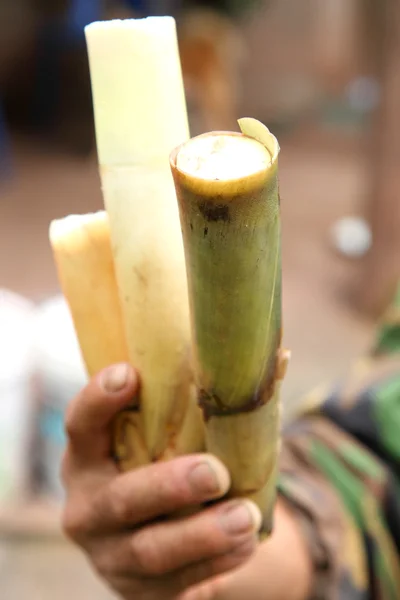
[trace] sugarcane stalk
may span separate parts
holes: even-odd
[[[183,450],[177,435],[184,430],[185,416],[188,410],[196,411],[191,361],[189,312],[184,255],[174,188],[168,161],[170,149],[189,138],[187,117],[174,20],[169,17],[94,23],[86,28],[93,96],[98,154],[105,207],[109,216],[112,247],[129,357],[141,374],[140,413],[143,418],[143,431],[150,460],[163,459]],[[185,433],[188,444],[184,451],[201,450],[203,438],[197,411],[190,436]]]
[[[101,370],[115,363],[128,362],[128,351],[125,336],[117,286],[110,239],[108,217],[104,210],[96,213],[81,215],[73,215],[53,221],[50,226],[49,236],[57,269],[60,285],[70,310],[82,355],[88,375],[92,377]],[[133,460],[136,466],[148,463],[149,458],[140,428],[139,416],[133,405],[116,417],[114,428],[114,453],[121,470],[127,470]]]
[[[226,464],[232,476],[231,496],[247,496],[257,502],[264,516],[264,532],[271,532],[275,494],[280,420],[279,388],[285,372],[288,356],[281,348],[281,251],[280,206],[278,183],[278,142],[268,129],[254,119],[241,119],[239,123],[243,133],[214,132],[194,138],[175,149],[170,158],[178,200],[185,251],[193,334],[195,376],[199,400],[205,419],[207,448]]]
[[[91,377],[110,365],[129,360],[112,254],[108,218],[105,210],[95,213],[80,215],[71,215],[61,219],[54,220],[51,224],[49,234],[61,288],[69,307],[87,373]],[[150,459],[143,435],[140,413],[136,412],[136,400],[117,416],[114,423],[114,456],[121,470],[126,471],[148,463]],[[174,446],[168,448],[165,459],[203,448],[203,429],[199,421],[199,413],[193,400],[188,406],[181,428],[177,432]],[[195,392],[192,386],[191,391],[192,397]]]

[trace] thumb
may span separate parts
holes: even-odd
[[[112,453],[112,423],[117,414],[122,410],[133,404],[139,387],[139,381],[137,373],[129,364],[121,363],[112,366],[102,371],[92,379],[88,385],[75,397],[69,406],[66,416],[66,429],[69,445],[68,449],[80,466],[88,463],[92,464],[109,460]]]

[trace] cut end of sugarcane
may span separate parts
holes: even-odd
[[[243,133],[221,131],[206,133],[191,139],[173,151],[170,156],[170,161],[173,174],[175,169],[180,175],[182,185],[197,194],[211,197],[234,196],[248,193],[266,184],[266,179],[274,175],[276,169],[279,150],[279,145],[276,139],[264,125],[255,119],[245,118],[238,121]]]
[[[50,223],[49,234],[50,241],[53,246],[61,242],[67,238],[72,239],[75,233],[81,231],[83,226],[106,223],[108,218],[105,211],[97,211],[99,212],[77,215],[69,215],[63,218],[54,220]]]
[[[268,168],[271,163],[271,156],[269,150],[253,138],[237,134],[221,132],[213,134],[198,136],[188,141],[179,151],[176,158],[176,165],[179,170],[190,176],[212,181],[229,181],[233,179],[248,177]]]
[[[168,154],[172,148],[189,137],[183,81],[180,64],[175,21],[173,17],[161,16],[136,19],[98,21],[88,25],[85,29],[90,69],[98,156],[100,165],[105,169],[137,166],[154,168],[159,166],[168,170]]]
[[[152,16],[138,19],[131,18],[129,19],[116,19],[101,21],[96,21],[90,24],[85,27],[85,32],[90,33],[93,31],[111,31],[119,30],[120,32],[129,31],[129,32],[137,30],[138,31],[144,30],[149,31],[151,28],[155,33],[158,30],[162,31],[164,28],[166,23],[170,22],[174,27],[175,23],[174,17],[168,16]]]

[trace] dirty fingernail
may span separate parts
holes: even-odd
[[[101,384],[104,390],[109,393],[116,393],[122,391],[127,384],[129,380],[131,371],[131,368],[128,364],[122,363],[113,366],[107,369],[102,375],[101,380]]]
[[[225,494],[228,489],[230,484],[229,475],[225,467],[220,462],[210,457],[195,466],[191,471],[189,475],[189,480],[193,490],[196,493],[201,493],[205,499],[210,499]]]
[[[261,525],[262,519],[261,513],[257,506],[251,501],[246,500],[244,501],[236,502],[225,508],[220,517],[221,525],[226,532],[231,535],[237,535],[253,531],[254,532],[258,531]]]

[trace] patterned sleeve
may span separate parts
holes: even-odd
[[[344,382],[331,389],[320,390],[306,398],[299,415],[285,430],[281,461],[280,492],[292,506],[299,518],[309,542],[316,569],[315,588],[313,598],[320,600],[400,600],[400,310],[395,307],[388,314],[380,330],[372,354],[357,364]]]

